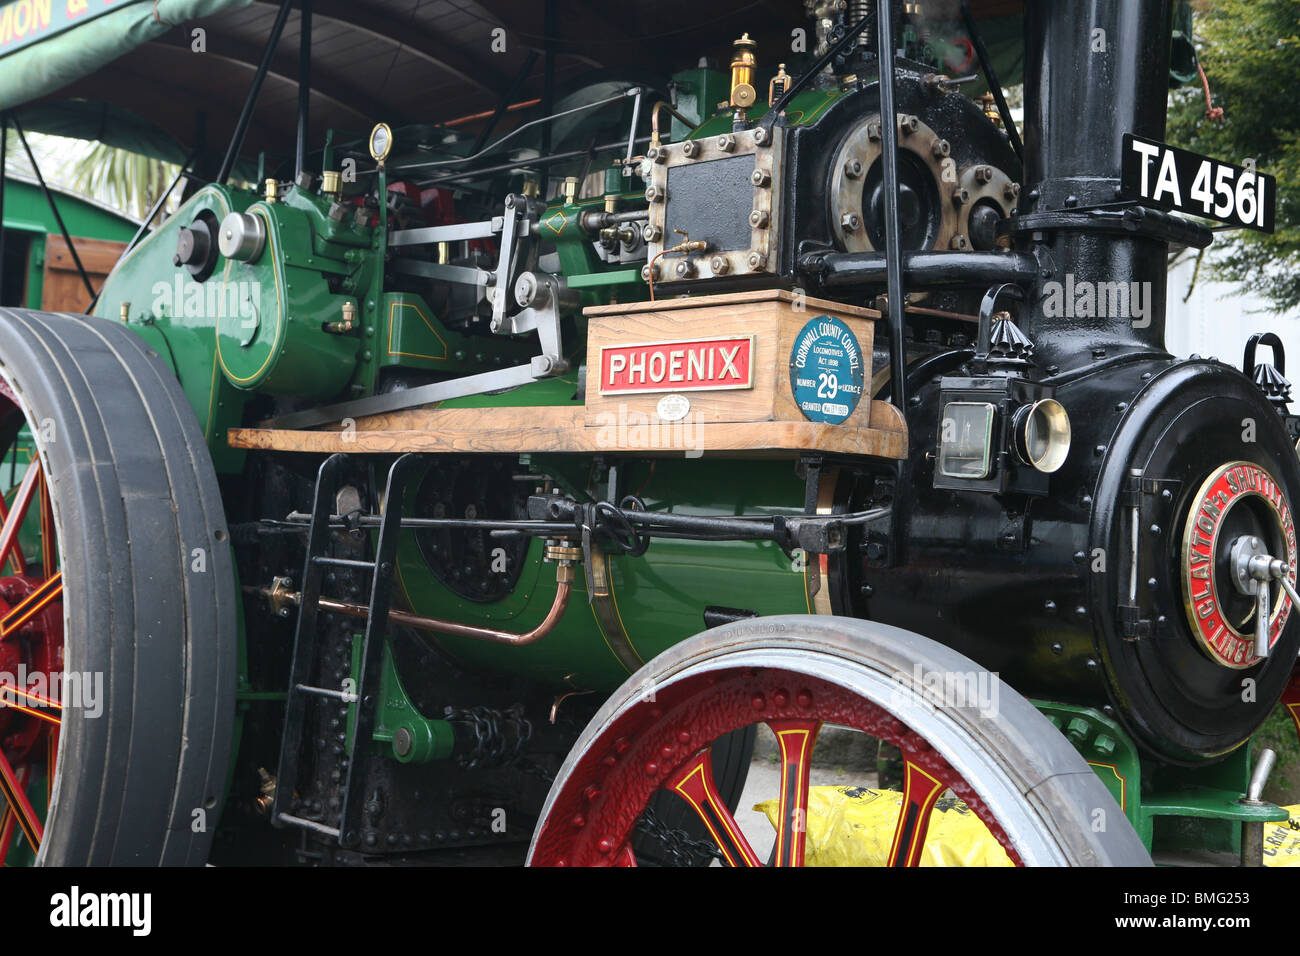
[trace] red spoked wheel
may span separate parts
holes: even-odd
[[[999,685],[991,712],[986,701],[946,702],[927,692],[935,676],[980,674],[977,665],[948,648],[905,631],[864,621],[790,616],[744,621],[711,630],[674,647],[629,679],[592,720],[555,780],[530,850],[530,865],[591,866],[636,865],[644,834],[658,829],[645,815],[652,798],[663,789],[677,796],[698,816],[719,860],[726,866],[764,865],[720,796],[711,771],[710,746],[726,734],[760,722],[770,726],[778,743],[778,783],[775,844],[769,861],[776,866],[803,866],[808,832],[810,760],[821,727],[831,723],[895,743],[905,758],[904,791],[887,865],[919,865],[933,807],[948,789],[966,803],[1016,864],[1036,865],[1137,865],[1151,862],[1136,833],[1085,761],[1035,708],[1005,685]]]
[[[0,486],[7,490],[0,502],[0,793],[5,803],[0,815],[0,865],[33,862],[39,850],[56,767],[62,709],[59,697],[63,667],[63,583],[49,487],[32,436],[10,385],[0,380]]]

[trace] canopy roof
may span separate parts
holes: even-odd
[[[543,0],[313,0],[310,145],[319,147],[327,127],[361,136],[378,120],[394,125],[445,121],[494,109],[508,93],[515,103],[543,97],[544,57],[536,57],[527,76],[511,90],[516,76],[533,53],[553,52],[556,96],[600,78],[663,84],[674,70],[695,66],[702,55],[725,70],[733,40],[744,30],[756,39],[762,68],[790,58],[792,29],[810,27],[801,0],[576,0],[552,0],[552,23],[546,23]],[[13,0],[0,7],[0,108],[17,109],[26,128],[105,141],[177,162],[198,146],[219,158],[231,135],[280,5],[277,0]],[[296,125],[299,13],[291,14],[271,63],[242,151],[247,158],[263,150],[280,158],[292,153]],[[990,48],[1018,46],[1020,0],[975,0],[976,14],[988,22]]]

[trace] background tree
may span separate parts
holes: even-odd
[[[1172,92],[1167,139],[1171,143],[1205,155],[1241,164],[1252,157],[1260,170],[1277,178],[1276,231],[1271,236],[1247,229],[1219,232],[1207,261],[1215,278],[1233,282],[1264,297],[1282,312],[1300,304],[1300,109],[1296,102],[1296,85],[1300,80],[1300,0],[1194,0],[1197,54],[1208,78],[1214,106],[1224,110],[1221,122],[1207,118],[1204,91],[1197,83]]]

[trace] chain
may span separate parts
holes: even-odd
[[[671,828],[660,820],[651,808],[647,805],[636,826],[637,830],[660,843],[664,851],[668,864],[676,866],[707,866],[715,859],[722,859],[722,854],[711,840],[693,840],[685,830]]]
[[[531,739],[533,731],[531,722],[523,716],[522,704],[501,712],[481,705],[468,709],[446,708],[445,719],[469,724],[474,736],[473,749],[457,758],[460,766],[467,769],[510,766],[518,763]]]

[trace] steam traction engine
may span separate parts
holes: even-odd
[[[966,57],[994,93],[977,103],[922,42],[926,4],[808,2],[819,44],[802,71],[766,68],[748,35],[735,43],[729,76],[701,68],[680,75],[675,104],[635,87],[589,105],[632,112],[627,144],[598,188],[538,199],[545,157],[486,180],[499,190],[476,221],[459,218],[447,190],[421,187],[399,132],[376,126],[364,175],[346,184],[330,144],[320,170],[252,193],[214,182],[123,258],[97,301],[101,322],[11,310],[0,328],[11,436],[33,436],[40,455],[9,504],[2,547],[21,564],[2,596],[16,610],[58,585],[34,649],[108,678],[106,724],[66,709],[49,748],[10,753],[15,789],[49,780],[20,818],[47,862],[509,860],[555,865],[804,862],[811,753],[823,725],[842,725],[900,748],[904,790],[888,862],[918,863],[935,803],[949,790],[977,813],[1014,863],[1131,864],[1189,846],[1259,860],[1261,825],[1287,814],[1258,798],[1270,759],[1250,765],[1249,739],[1280,699],[1296,701],[1296,437],[1277,338],[1251,340],[1247,374],[1215,359],[1176,359],[1164,349],[1166,258],[1171,245],[1205,247],[1212,235],[1168,189],[1192,159],[1163,145],[1172,10],[1167,0],[1102,0],[1085,17],[1044,0],[1025,4],[1023,144],[965,3]],[[773,856],[760,860],[733,818],[758,723],[775,732],[781,768]],[[1223,222],[1271,225],[1271,179],[1216,163],[1237,189]],[[1000,674],[997,708],[935,691]],[[40,563],[10,543],[40,512]],[[106,832],[99,794],[120,793],[120,829]]]

